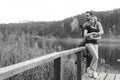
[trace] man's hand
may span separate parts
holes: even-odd
[[[91,34],[85,38],[89,39],[88,40],[94,39],[94,36]]]
[[[93,34],[94,38],[102,36],[100,34],[96,33]]]
[[[101,39],[101,35],[97,33],[94,33],[93,36],[95,38],[92,38],[98,40]]]
[[[93,32],[88,34],[90,35],[86,37],[88,40],[95,39],[101,39],[101,35],[97,34],[99,33]]]
[[[95,32],[92,32],[92,35],[97,35],[99,33]]]

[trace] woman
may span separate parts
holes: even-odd
[[[87,71],[89,71],[89,76],[92,77],[97,78],[97,73],[96,69],[97,71],[98,57],[98,39],[101,39],[101,35],[104,33],[103,30],[103,29],[100,22],[97,21],[97,17],[95,16],[91,17],[90,19],[86,25],[84,31],[84,36],[86,39],[86,44],[85,45],[92,57],[92,61],[91,62],[90,67],[88,67]]]

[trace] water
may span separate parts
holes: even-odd
[[[120,43],[119,42],[115,43],[117,42],[113,43],[115,42],[109,42],[105,43],[100,43],[99,46],[99,67],[100,71],[105,72],[116,73],[120,73]]]

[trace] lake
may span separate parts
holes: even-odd
[[[99,59],[100,57],[99,62],[99,67],[100,71],[114,73],[120,73],[120,42],[114,42],[110,41],[112,42],[109,41],[108,42],[104,43],[106,42],[102,43],[100,43],[99,46]]]

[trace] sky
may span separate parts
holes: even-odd
[[[112,10],[118,8],[120,8],[120,3],[119,5],[120,1],[118,0],[0,0],[0,23],[13,23],[27,21],[53,21],[62,20],[68,17],[74,16],[85,12],[88,11],[92,10],[97,11],[103,11]]]

